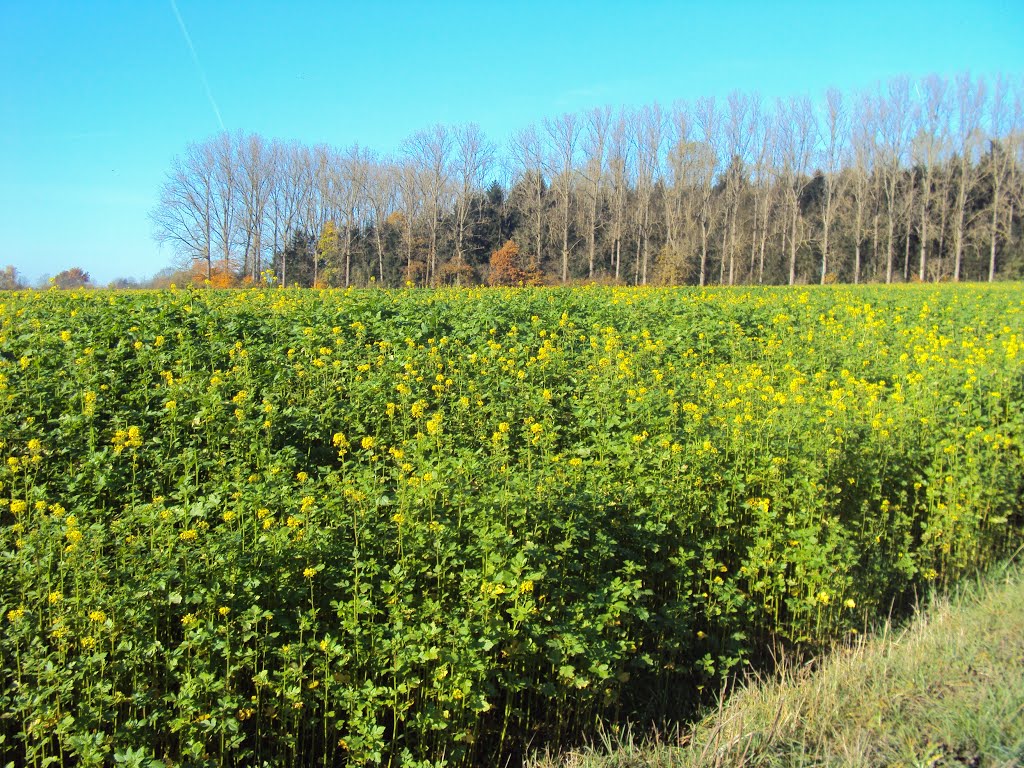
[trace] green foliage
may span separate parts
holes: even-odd
[[[987,288],[926,287],[727,291],[584,289],[305,292],[301,290],[23,293],[0,296],[0,621],[0,752],[16,762],[135,763],[471,765],[495,761],[529,739],[558,741],[603,717],[709,691],[772,642],[812,649],[830,644],[915,586],[945,582],[1021,543],[1024,296],[1018,284]]]
[[[726,699],[705,719],[690,730],[637,738],[632,729],[613,726],[600,732],[602,745],[571,753],[539,756],[528,764],[534,767],[612,768],[625,765],[652,768],[709,768],[713,766],[781,768],[852,768],[856,766],[1011,766],[1024,762],[1024,667],[1020,664],[1024,646],[1024,578],[1019,565],[993,568],[982,579],[959,586],[953,595],[940,594],[905,627],[894,633],[888,622],[877,632],[844,645],[813,666],[788,660],[772,679],[752,679]]]

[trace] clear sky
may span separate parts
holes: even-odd
[[[173,255],[154,244],[148,216],[172,159],[190,142],[204,140],[222,128],[342,147],[356,143],[391,152],[412,132],[436,123],[478,122],[491,139],[502,143],[513,130],[545,117],[607,104],[615,107],[756,90],[764,96],[819,95],[830,85],[849,93],[895,75],[1024,73],[1024,4],[1021,0],[841,2],[598,2],[291,2],[171,0],[0,0],[0,267],[10,263],[31,281],[72,266],[84,267],[99,285],[118,277],[147,278],[170,263]]]

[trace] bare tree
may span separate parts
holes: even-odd
[[[432,128],[417,132],[405,142],[404,149],[408,158],[418,166],[422,183],[429,235],[428,267],[427,282],[434,283],[437,279],[437,262],[440,228],[442,212],[447,209],[451,194],[451,162],[454,143],[452,133],[445,126],[438,124]]]
[[[544,165],[543,147],[535,126],[531,124],[513,135],[510,143],[510,147],[518,180],[525,188],[523,213],[532,223],[534,246],[534,258],[539,265],[543,260],[543,248],[544,178],[542,170]]]
[[[583,137],[586,161],[582,172],[585,183],[587,202],[586,224],[588,257],[588,278],[594,278],[596,252],[597,234],[600,223],[599,214],[606,171],[606,159],[611,123],[611,108],[605,107],[592,109],[586,116]]]
[[[929,233],[932,215],[931,207],[936,170],[942,160],[948,141],[948,81],[934,74],[923,81],[923,94],[916,111],[918,130],[912,144],[912,157],[922,174],[919,198],[918,232],[919,248],[918,279],[924,281],[927,276]]]
[[[972,80],[969,74],[963,74],[956,78],[955,96],[956,112],[954,139],[958,158],[956,166],[958,173],[956,193],[953,216],[954,281],[960,281],[967,219],[966,215],[968,199],[976,180],[976,156],[980,148],[982,120],[986,95],[984,79]]]
[[[455,128],[454,168],[457,191],[455,199],[455,221],[456,227],[455,250],[455,258],[460,268],[467,264],[465,257],[465,240],[471,229],[470,209],[474,196],[481,191],[494,161],[495,147],[484,135],[477,124],[472,123]]]
[[[694,144],[692,140],[693,125],[688,106],[678,101],[674,106],[667,124],[666,188],[663,200],[666,241],[658,271],[671,282],[678,282],[686,277],[688,258],[691,248],[689,223],[696,218],[693,208],[694,195],[690,191],[699,184],[696,171],[696,153],[692,151]]]
[[[265,245],[263,235],[267,214],[267,207],[276,174],[277,153],[256,133],[242,138],[238,148],[239,171],[238,176],[238,193],[242,204],[243,228],[245,235],[244,258],[246,272],[254,281],[258,279],[263,267],[263,258]]]
[[[830,248],[830,236],[839,200],[842,195],[845,178],[841,172],[846,159],[846,154],[849,138],[849,117],[840,91],[831,87],[825,94],[824,130],[820,131],[822,139],[822,159],[825,193],[821,203],[822,230],[821,247],[821,264],[820,283],[824,284],[828,273]]]
[[[920,279],[995,276],[1013,271],[1020,252],[1019,220],[1024,198],[1024,130],[1019,79],[1000,77],[989,91],[984,81],[963,74],[952,83],[934,75],[917,82],[898,77],[850,100],[831,88],[814,108],[806,97],[778,101],[775,110],[763,110],[758,95],[733,92],[725,102],[705,98],[664,111],[657,104],[614,112],[608,108],[550,119],[518,131],[500,156],[475,125],[419,131],[402,145],[399,161],[378,160],[358,145],[348,149],[267,141],[258,135],[222,133],[188,147],[172,163],[151,216],[155,238],[209,277],[256,278],[271,258],[284,286],[294,281],[350,285],[367,274],[393,283],[396,260],[404,263],[406,278],[427,285],[467,272],[482,237],[493,248],[511,234],[531,261],[565,283],[575,274],[595,277],[603,271],[625,282],[699,280],[700,284],[813,279],[821,282],[852,269],[852,279]],[[506,174],[484,191],[493,168]],[[803,264],[812,241],[816,255]]]
[[[295,218],[295,227],[302,230],[315,240],[317,236],[323,228],[318,202],[317,177],[317,162],[313,152],[304,145],[296,144],[296,150],[291,167],[291,182],[296,205]],[[313,252],[309,254],[312,259],[313,285],[319,281],[319,266],[320,260],[317,254]]]
[[[276,142],[272,145],[275,157],[274,174],[267,204],[267,208],[274,255],[281,255],[281,283],[284,288],[288,283],[288,269],[286,246],[296,230],[302,193],[298,182],[299,176],[298,169],[304,161],[305,149],[295,142],[287,145]]]
[[[407,160],[396,167],[397,201],[398,209],[401,214],[403,227],[402,239],[405,247],[406,279],[415,282],[416,274],[415,266],[416,260],[415,256],[416,244],[415,228],[424,208],[421,176],[415,164]],[[423,278],[426,279],[425,269]]]
[[[701,245],[699,273],[699,285],[704,286],[707,281],[707,271],[708,245],[712,215],[712,199],[714,191],[714,184],[719,164],[719,146],[721,138],[721,116],[713,98],[700,98],[696,103],[694,118],[703,145],[702,152],[705,157],[699,182],[699,189],[697,193],[699,197],[698,216],[701,235]]]
[[[349,287],[352,282],[352,254],[354,237],[361,227],[361,220],[367,197],[368,174],[373,163],[371,153],[358,145],[352,145],[337,160],[335,177],[336,205],[343,227],[341,242],[341,251],[344,264],[344,286]]]
[[[556,192],[561,204],[561,281],[564,285],[568,280],[570,249],[569,243],[570,223],[570,210],[573,194],[574,171],[581,128],[577,115],[570,113],[566,113],[553,120],[545,119],[544,126],[548,141],[548,154],[550,159],[546,164],[551,168]]]
[[[221,269],[226,276],[231,275],[236,269],[235,249],[238,232],[238,220],[239,208],[236,190],[236,146],[239,138],[223,131],[210,141],[210,145],[213,161],[212,188],[214,204],[212,208],[213,237],[220,255]]]
[[[1008,241],[1014,242],[1014,212],[1024,206],[1024,179],[1021,172],[1024,168],[1024,102],[1024,82],[1017,78],[1013,84],[1013,97],[1012,120],[1006,140],[1006,146],[1010,159],[1007,182],[1007,198],[1005,231]]]
[[[158,205],[150,215],[157,242],[170,245],[176,253],[188,263],[200,262],[204,265],[207,279],[212,278],[213,250],[213,212],[216,204],[214,190],[215,157],[209,143],[193,144],[188,145],[183,155],[173,159],[171,168],[160,188]]]
[[[771,182],[771,161],[774,153],[775,133],[767,116],[759,109],[752,127],[756,138],[757,151],[754,157],[752,180],[753,219],[751,245],[750,279],[753,280],[755,259],[757,263],[757,284],[763,284],[766,252],[771,220],[773,193]]]
[[[898,203],[897,196],[906,158],[910,109],[909,78],[901,77],[890,80],[884,93],[878,92],[876,110],[878,131],[877,144],[880,157],[879,168],[885,193],[887,220],[886,263],[886,283],[892,282],[894,268],[895,230],[898,213]]]
[[[726,232],[723,236],[725,246],[722,251],[720,263],[720,282],[724,282],[725,266],[728,263],[728,285],[735,284],[738,222],[742,190],[748,182],[747,171],[748,156],[760,107],[760,95],[749,95],[733,90],[728,96],[724,135],[727,160],[724,180],[726,205]]]
[[[381,284],[385,284],[384,271],[384,231],[390,216],[395,209],[397,194],[397,183],[395,167],[387,157],[375,162],[368,163],[366,167],[364,192],[370,213],[377,255],[377,269],[378,279]]]
[[[776,114],[781,165],[779,169],[780,177],[789,206],[789,285],[796,283],[797,255],[800,240],[801,198],[810,179],[808,175],[817,134],[812,105],[806,96],[778,103]]]
[[[638,109],[631,117],[633,124],[631,135],[634,145],[635,169],[635,220],[637,228],[636,249],[633,280],[635,284],[646,284],[649,260],[651,228],[652,223],[651,202],[655,186],[661,179],[661,156],[666,118],[658,103]]]
[[[997,249],[1001,228],[1000,223],[1004,208],[1012,204],[1005,192],[1005,188],[1010,178],[1014,155],[1013,149],[1006,140],[1020,127],[1020,100],[1014,103],[1010,81],[1004,76],[1000,76],[995,81],[989,112],[989,145],[988,172],[992,193],[990,231],[988,281],[992,282],[995,278],[997,262]],[[1012,215],[1007,219],[1012,225]]]
[[[620,111],[612,128],[609,150],[609,177],[611,185],[612,248],[611,256],[613,273],[616,281],[621,279],[621,254],[624,237],[632,162],[631,150],[632,142],[630,136],[631,126],[625,111]]]

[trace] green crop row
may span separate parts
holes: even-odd
[[[692,700],[775,645],[817,649],[884,613],[909,590],[993,561],[1021,543],[1024,472],[1024,291],[1020,286],[854,287],[802,290],[570,289],[299,292],[0,293],[0,756],[24,765],[470,765],[497,761],[531,742],[566,738],[599,719]]]

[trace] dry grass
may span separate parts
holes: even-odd
[[[835,653],[814,668],[783,663],[783,673],[771,680],[752,680],[695,728],[670,737],[654,734],[638,740],[631,731],[601,736],[599,744],[583,751],[535,758],[532,768],[737,768],[743,766],[818,766],[831,768],[871,766],[1008,768],[1024,765],[1024,570],[1019,565],[1005,567],[949,596],[938,598],[895,634],[888,627]]]

